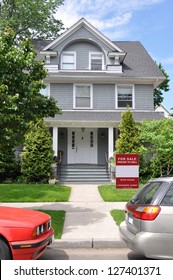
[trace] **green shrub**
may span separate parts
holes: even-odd
[[[24,151],[22,154],[22,159],[21,168],[22,174],[26,179],[27,182],[32,182],[47,183],[49,179],[51,176],[52,170],[53,154],[52,143],[52,139],[50,134],[47,129],[43,121],[44,120],[40,120],[36,123],[31,122],[29,131],[28,132],[25,136],[24,145]]]

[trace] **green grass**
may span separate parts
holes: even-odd
[[[103,185],[98,187],[99,189],[100,194],[102,197],[104,201],[109,202],[125,202],[130,200],[137,191],[139,189],[116,189],[115,185]]]
[[[42,184],[0,184],[0,202],[64,202],[68,201],[70,194],[71,188],[67,186],[56,185]]]
[[[112,216],[117,225],[118,226],[119,226],[121,222],[125,220],[125,214],[124,210],[112,210],[111,213]]]
[[[65,211],[48,210],[38,210],[45,213],[46,213],[51,216],[52,226],[54,228],[55,234],[54,232],[55,239],[61,239],[61,237],[63,230],[64,223],[65,217]]]

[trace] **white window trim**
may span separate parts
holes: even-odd
[[[66,51],[65,51],[61,53],[61,70],[68,70],[66,71],[72,70],[76,70],[76,52]],[[63,55],[73,55],[74,57],[74,68],[72,69],[63,69],[63,63],[64,65],[63,60]]]
[[[47,89],[47,95],[42,95],[49,98],[50,98],[50,83],[45,83],[45,85]],[[40,91],[40,93],[41,93],[41,92]]]
[[[91,70],[91,63],[91,59],[92,55],[101,55],[102,57],[102,70],[104,70],[104,57],[102,52],[89,52],[89,70]],[[102,71],[100,70],[92,70],[93,71]]]
[[[93,84],[73,84],[73,109],[84,110],[93,109]],[[76,87],[78,86],[89,86],[90,88],[90,107],[76,107]]]
[[[118,107],[118,89],[119,85],[121,87],[125,86],[123,87],[132,87],[132,107],[129,108],[131,109],[135,109],[135,88],[134,84],[116,84],[115,87],[115,109],[127,109],[124,107]]]

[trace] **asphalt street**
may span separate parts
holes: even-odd
[[[100,249],[88,248],[82,248],[78,249],[74,248],[63,249],[59,249],[51,245],[44,254],[39,260],[148,260],[144,256],[137,254],[126,248],[104,248]]]

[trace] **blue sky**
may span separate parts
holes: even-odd
[[[57,14],[58,18],[62,20],[66,28],[70,27],[82,17],[84,17],[112,41],[139,41],[142,43],[154,60],[161,64],[170,78],[170,91],[164,94],[164,99],[163,104],[172,114],[173,112],[170,108],[173,108],[173,0],[65,0],[64,5],[60,6],[59,10]]]

